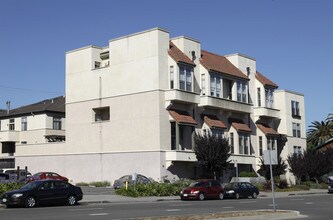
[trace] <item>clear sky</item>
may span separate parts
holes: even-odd
[[[333,112],[332,98],[333,66],[333,1],[329,0],[183,0],[121,0],[117,1],[106,0],[0,0],[0,109],[6,109],[6,101],[10,99],[12,108],[33,103],[65,94],[65,52],[88,45],[107,46],[109,40],[115,38],[156,27],[160,27],[169,31],[171,37],[183,35],[198,39],[201,43],[202,49],[223,55],[235,53],[242,53],[257,59],[257,70],[279,85],[279,89],[294,91],[304,94],[307,126],[314,120],[323,121],[328,114]]]

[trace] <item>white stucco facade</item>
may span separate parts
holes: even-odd
[[[271,145],[279,147],[278,138],[282,135],[286,135],[288,139],[287,145],[281,146],[283,158],[294,151],[293,145],[305,148],[305,126],[304,95],[284,91],[275,91],[276,87],[257,79],[256,60],[245,55],[237,54],[222,56],[202,51],[200,41],[183,36],[170,39],[169,32],[159,28],[153,29],[111,40],[106,47],[89,46],[66,52],[66,142],[41,144],[37,136],[35,145],[17,146],[15,156],[17,165],[26,166],[33,172],[41,171],[40,164],[47,170],[53,170],[67,176],[72,182],[111,181],[124,175],[137,172],[160,181],[162,177],[175,178],[196,178],[205,174],[195,165],[196,159],[193,149],[193,136],[195,132],[209,131],[216,135],[223,135],[228,138],[233,147],[231,162],[236,163],[240,171],[257,171],[261,152],[268,148],[268,139]],[[291,116],[291,101],[298,101],[301,111],[301,118]],[[301,137],[293,137],[290,129],[292,120],[302,127]],[[272,135],[256,127],[258,122],[263,123],[278,133]],[[235,170],[233,164],[223,178],[227,181],[234,174]],[[273,92],[267,103],[265,97],[268,90]],[[49,124],[48,119],[44,117],[42,125]],[[32,115],[27,120],[33,120]],[[224,72],[224,65],[228,66]]]

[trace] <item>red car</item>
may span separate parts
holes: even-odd
[[[62,176],[56,173],[52,172],[41,172],[34,174],[35,175],[29,177],[27,180],[27,182],[32,182],[38,180],[43,180],[48,179],[55,180],[59,180],[63,181],[68,182],[68,178]]]
[[[193,183],[188,187],[184,189],[181,191],[180,196],[181,200],[194,199],[203,200],[207,198],[214,198],[222,200],[224,197],[224,190],[222,186],[219,181],[212,179],[208,179],[204,180],[201,180]]]

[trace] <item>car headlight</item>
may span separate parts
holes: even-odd
[[[12,197],[14,198],[18,198],[24,195],[21,193],[15,193],[17,194],[13,194]]]
[[[236,192],[234,190],[230,190],[226,192],[230,194]]]
[[[193,191],[190,193],[194,194],[198,194],[200,192],[198,191]]]
[[[183,190],[182,191],[181,189],[180,194],[183,194]]]

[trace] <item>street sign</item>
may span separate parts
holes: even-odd
[[[264,164],[266,165],[270,165],[270,151],[271,151],[271,163],[272,165],[276,165],[278,164],[277,151],[278,150],[268,150],[264,150],[263,154]]]

